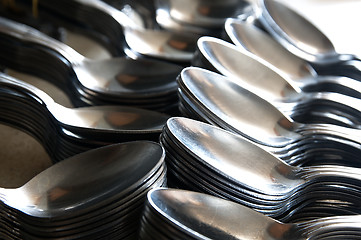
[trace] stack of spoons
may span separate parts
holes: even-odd
[[[145,198],[147,191],[153,188],[164,186],[165,181],[164,149],[157,143],[145,141],[138,141],[106,146],[85,152],[67,159],[54,165],[40,173],[20,188],[14,189],[0,189],[0,238],[12,240],[27,239],[136,239]]]
[[[255,55],[246,50],[224,41],[217,38],[207,37],[201,37],[198,41],[198,53],[195,58],[195,65],[211,69],[231,78],[243,87],[256,94],[272,104],[285,114],[290,116],[297,121],[306,123],[313,122],[318,122],[331,123],[348,127],[356,128],[360,128],[360,118],[361,110],[360,105],[361,101],[360,82],[356,80],[347,78],[328,78],[323,81],[316,79],[305,79],[303,88],[311,88],[312,92],[303,90],[283,74],[277,68]],[[289,61],[289,65],[298,70],[298,65],[294,65]]]
[[[50,3],[45,0],[40,0],[38,3],[40,13],[49,17],[49,20],[54,21],[63,26],[64,22],[72,27],[81,32],[87,31],[92,36],[97,36],[96,39],[105,38],[108,45],[107,49],[116,49],[117,55],[127,55],[135,59],[146,57],[154,58],[163,60],[185,64],[189,64],[196,46],[196,42],[200,35],[195,33],[187,32],[172,32],[161,29],[155,25],[154,28],[147,28],[147,22],[154,22],[154,19],[143,19],[131,5],[123,3],[127,6],[120,10],[107,3],[107,1],[95,0],[55,0]],[[27,4],[29,10],[31,10],[32,0],[21,0],[18,2]]]
[[[177,85],[175,80],[182,68],[178,65],[160,61],[141,59],[135,60],[124,57],[120,57],[100,60],[94,60],[86,58],[68,46],[43,34],[35,29],[1,17],[0,26],[0,50],[1,54],[0,63],[6,67],[32,74],[48,80],[67,92],[75,106],[116,104],[149,109],[164,112],[172,112],[176,108],[178,99],[176,93]]]
[[[360,225],[361,218],[359,215],[355,216],[329,217],[296,224],[284,223],[275,220],[236,203],[205,194],[190,191],[175,189],[156,189],[150,191],[147,196],[146,209],[142,218],[142,225],[140,235],[140,239],[155,239],[159,240],[174,239],[228,239],[279,240],[286,239],[291,240],[314,239],[359,239]]]
[[[294,121],[268,102],[244,88],[232,79],[204,69],[193,67],[188,67],[183,70],[178,79],[179,86],[180,108],[183,115],[210,123],[248,138],[290,163],[297,165],[327,163],[354,166],[360,166],[361,135],[360,130],[329,124],[305,124]]]
[[[49,154],[52,160],[56,162],[80,152],[93,148],[114,143],[138,140],[150,140],[157,141],[164,125],[169,117],[168,115],[144,109],[113,105],[111,106],[94,106],[75,108],[67,108],[57,103],[48,95],[44,92],[27,83],[1,73],[0,78],[0,122],[13,126],[26,132],[35,137],[44,147]]]
[[[302,167],[295,167],[289,165],[250,141],[242,137],[212,125],[185,118],[170,118],[161,137],[161,142],[166,151],[166,161],[169,171],[169,185],[206,193],[228,199],[249,207],[274,218],[284,221],[300,221],[327,216],[361,214],[361,206],[359,202],[361,191],[361,172],[359,168],[325,165]]]

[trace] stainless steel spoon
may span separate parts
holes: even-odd
[[[311,62],[319,63],[323,64],[349,60],[359,58],[351,54],[338,54],[331,41],[317,28],[309,21],[298,13],[279,1],[273,0],[260,0],[259,2],[260,13],[259,20],[262,24],[273,37],[294,54]]]
[[[156,0],[155,3],[157,14],[160,14],[162,12],[167,12],[170,17],[181,24],[186,24],[206,28],[222,28],[223,25],[227,17],[233,17],[237,16],[239,12],[242,12],[244,8],[248,7],[250,5],[247,1],[239,0],[229,0],[223,1],[219,0],[215,1],[209,1],[199,0],[193,1],[189,0],[185,1],[179,0]]]

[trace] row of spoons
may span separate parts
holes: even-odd
[[[28,182],[19,188],[13,189],[0,188],[0,238],[12,240],[29,239],[137,239],[138,231],[145,198],[148,191],[153,188],[165,186],[166,182],[166,168],[164,164],[164,150],[158,143],[147,141],[136,141],[111,145],[91,150],[74,156],[57,163],[40,173]]]
[[[169,117],[168,115],[144,109],[113,105],[111,106],[93,106],[74,108],[67,108],[57,103],[48,95],[44,92],[27,83],[4,74],[0,74],[0,110],[1,112],[0,119],[2,123],[10,125],[23,131],[35,137],[44,147],[53,161],[57,162],[73,155],[93,148],[115,143],[137,140],[148,140],[157,141],[160,134],[165,123]]]
[[[93,60],[83,56],[70,47],[28,26],[1,17],[0,26],[1,55],[0,62],[3,66],[32,74],[47,80],[58,86],[70,95],[70,98],[75,106],[98,105],[124,105],[149,109],[165,112],[175,111],[177,103],[175,79],[181,70],[181,66],[175,64],[154,60],[139,59],[135,60],[124,57],[120,57],[100,60]]]
[[[140,239],[208,239],[242,239],[265,240],[280,240],[325,239],[360,239],[360,215],[352,216],[327,217],[296,224],[294,223],[283,223],[266,216],[234,202],[223,199],[213,196],[201,193],[177,189],[155,189],[148,192],[145,211],[142,217],[142,224],[140,234]]]
[[[310,123],[306,124],[297,122],[278,110],[275,106],[249,91],[231,79],[221,75],[201,68],[191,67],[184,69],[180,75],[178,81],[179,85],[180,109],[183,115],[192,118],[204,121],[221,127],[225,129],[243,136],[253,141],[279,156],[284,160],[298,165],[324,163],[336,163],[342,165],[359,166],[359,155],[361,139],[360,130],[330,124]]]

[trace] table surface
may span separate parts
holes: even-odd
[[[358,27],[361,17],[360,13],[361,7],[361,0],[281,0],[286,4],[302,14],[317,26],[323,32],[330,38],[339,53],[348,53],[361,54],[361,35]],[[8,126],[0,125],[0,187],[16,187],[20,186],[41,171],[51,165],[51,161],[40,144],[32,138],[24,133]],[[100,47],[90,41],[77,36],[70,35],[69,44],[83,54],[89,57],[99,56],[99,52],[101,52],[101,57],[108,57],[107,53]],[[59,94],[56,98],[59,103],[69,106],[69,102],[63,95]],[[37,87],[49,89],[54,92],[60,93],[55,89],[44,81]],[[25,77],[27,79],[32,82],[32,77]],[[90,50],[89,46],[93,46],[98,46]],[[24,79],[24,75],[13,74],[19,76]],[[32,83],[39,82],[39,80],[36,80]]]

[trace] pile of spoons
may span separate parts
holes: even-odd
[[[361,214],[361,207],[359,200],[361,193],[361,173],[360,168],[345,167],[332,165],[324,165],[304,167],[297,167],[289,165],[250,141],[242,137],[212,125],[185,118],[173,118],[169,119],[161,137],[161,143],[166,151],[166,161],[169,171],[168,185],[210,194],[234,201],[279,220],[295,222],[327,216]]]
[[[0,62],[3,66],[38,76],[51,82],[69,94],[75,106],[96,105],[124,105],[154,110],[164,112],[171,112],[176,108],[178,99],[176,93],[177,85],[175,80],[182,68],[178,65],[161,61],[141,59],[135,60],[124,57],[96,60],[90,59],[83,56],[70,47],[28,26],[1,17],[0,26]]]
[[[335,78],[320,82],[316,80],[309,84],[313,90],[312,92],[305,92],[292,81],[285,77],[272,65],[250,52],[225,41],[212,37],[201,37],[198,41],[198,52],[195,62],[200,64],[193,64],[198,66],[211,69],[231,78],[243,87],[256,94],[272,104],[285,114],[290,116],[297,121],[306,123],[315,122],[331,123],[343,126],[355,128],[360,128],[361,104],[360,82],[354,79],[342,78]],[[293,67],[297,69],[297,65],[287,62]]]
[[[164,125],[169,117],[168,115],[144,109],[113,105],[111,106],[94,106],[74,108],[67,108],[55,102],[49,95],[29,84],[1,73],[0,78],[0,120],[1,122],[22,130],[35,137],[44,147],[54,162],[59,161],[63,159],[92,148],[115,143],[137,140],[148,140],[157,141]]]
[[[180,102],[180,109],[183,115],[192,118],[207,122],[243,136],[262,146],[288,162],[296,165],[317,164],[323,163],[355,166],[360,167],[361,130],[330,124],[305,124],[294,121],[268,102],[244,88],[232,79],[207,70],[195,67],[188,67],[183,70],[178,78]]]
[[[235,17],[252,14],[252,6],[248,1],[242,0],[215,0],[211,1],[195,0],[156,0],[155,3],[156,21],[161,27],[170,31],[179,31],[193,32],[202,35],[221,36],[226,18]]]
[[[88,31],[90,36],[95,36],[96,40],[103,38],[108,45],[107,49],[115,49],[118,55],[122,55],[126,54],[132,58],[149,57],[174,62],[183,63],[189,63],[193,55],[199,34],[188,32],[172,32],[157,28],[147,28],[147,22],[152,22],[154,19],[142,19],[142,15],[137,13],[136,9],[132,8],[129,4],[123,10],[112,6],[105,1],[97,0],[54,0],[51,3],[45,0],[40,0],[38,3],[40,13],[48,16],[50,21],[55,21],[61,26],[66,22],[65,27],[70,24],[76,31],[81,32]],[[32,0],[20,0],[19,3],[25,3],[31,11]]]
[[[110,145],[85,152],[64,160],[43,171],[21,187],[14,189],[0,189],[0,238],[12,240],[29,239],[136,239],[138,232],[142,212],[146,195],[150,189],[164,186],[166,182],[163,148],[157,143],[146,141],[135,141],[126,143]]]
[[[251,22],[261,27],[286,49],[301,58],[311,63],[316,68],[318,73],[329,75],[335,75],[348,76],[359,80],[361,79],[360,68],[360,57],[352,53],[339,53],[330,39],[308,19],[301,14],[295,9],[280,1],[276,0],[258,0],[254,8],[254,13],[248,22]]]
[[[159,240],[174,239],[228,239],[279,240],[286,239],[291,240],[314,239],[359,239],[359,236],[361,219],[360,215],[322,218],[301,223],[282,223],[236,203],[205,194],[190,191],[175,189],[156,189],[150,191],[147,196],[146,209],[143,215],[140,235],[140,239],[155,239]]]

